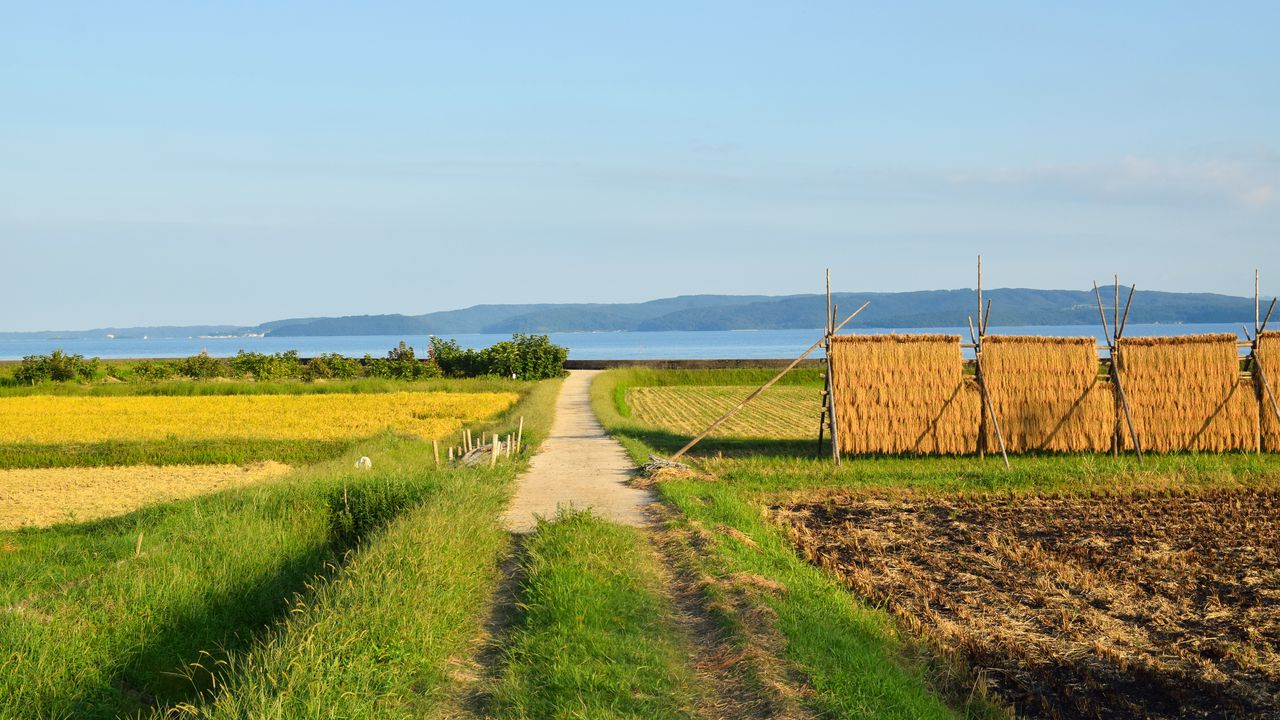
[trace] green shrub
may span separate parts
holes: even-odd
[[[451,377],[477,377],[487,375],[517,378],[523,380],[536,380],[563,376],[564,372],[563,366],[568,354],[567,348],[551,343],[548,336],[515,333],[510,341],[502,341],[482,350],[463,349],[456,341],[431,337],[431,356],[444,374]]]
[[[411,504],[414,496],[404,484],[389,481],[348,486],[330,491],[325,497],[330,538],[337,547],[354,547],[361,539],[388,522]]]
[[[240,350],[235,357],[230,359],[229,364],[232,370],[238,375],[251,377],[258,381],[274,381],[302,377],[302,365],[295,349],[282,353],[267,354]]]
[[[26,384],[34,384],[45,381],[64,382],[73,380],[90,381],[101,375],[101,361],[96,357],[89,360],[78,354],[68,354],[59,349],[55,349],[48,355],[33,355],[24,357],[20,366],[13,374],[14,380]]]
[[[389,351],[386,358],[376,358],[366,355],[365,360],[367,374],[371,377],[405,380],[414,380],[440,376],[440,369],[435,362],[420,362],[416,357],[413,349],[402,340],[397,347]]]
[[[129,372],[134,379],[146,382],[152,382],[170,379],[178,375],[177,367],[175,363],[163,361],[142,361],[132,366]]]
[[[324,379],[339,379],[346,380],[360,377],[364,371],[364,367],[358,359],[345,357],[338,353],[320,354],[309,360],[302,369],[302,378],[309,382]]]
[[[179,360],[174,365],[176,374],[194,379],[208,379],[227,376],[231,370],[226,361],[210,357],[207,353],[203,353]]]

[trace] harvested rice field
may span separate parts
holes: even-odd
[[[428,439],[445,436],[467,422],[489,417],[511,406],[520,397],[514,393],[395,392],[358,394],[183,396],[25,396],[0,398],[0,443],[64,443],[120,440],[227,439],[330,440],[371,436],[387,429]]]
[[[0,470],[0,531],[31,527],[45,527],[62,522],[80,522],[123,514],[153,503],[177,500],[250,484],[281,476],[291,470],[289,465],[268,461],[245,466],[238,465],[22,469]]]
[[[635,387],[627,391],[627,399],[635,419],[644,424],[679,435],[694,436],[757,388],[742,386],[670,386],[666,387]],[[821,391],[818,387],[772,387],[718,428],[711,437],[787,439],[804,439],[816,436],[821,408]]]
[[[904,625],[947,653],[961,656],[998,695],[1028,718],[1280,718],[1280,489],[1220,489],[1181,494],[1115,496],[994,498],[843,495],[772,508],[808,560],[835,572],[858,594],[886,606]]]

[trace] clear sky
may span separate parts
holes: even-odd
[[[679,2],[607,3],[333,3],[307,2],[7,3],[0,23],[0,330],[263,321],[294,316],[433,311],[490,302],[610,302],[695,293],[821,292],[823,268],[830,266],[840,291],[972,287],[974,255],[983,252],[987,286],[1082,288],[1115,272],[1142,288],[1251,294],[1253,267],[1262,267],[1265,289],[1280,286],[1280,3],[1028,3]]]

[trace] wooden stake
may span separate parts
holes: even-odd
[[[826,320],[824,325],[827,335],[832,334],[832,326],[834,319],[832,316],[832,303],[830,283],[830,269],[826,269]]]
[[[1115,342],[1108,326],[1100,295],[1100,291],[1095,280],[1094,284],[1095,294],[1102,324],[1104,329],[1104,337],[1107,341],[1110,350],[1114,353]]]
[[[1009,469],[1010,465],[1002,435],[1002,431],[992,402],[986,388],[981,363],[981,335],[975,334],[973,320],[970,316],[968,322],[971,336],[978,347],[975,351],[975,378],[979,386],[980,394],[997,434],[998,443],[1005,468]]]
[[[522,415],[519,420],[517,435],[516,448],[517,454],[521,452],[522,448],[522,439],[524,420]]]
[[[135,548],[135,558],[139,557],[141,550],[143,538],[143,532],[140,532],[137,541]]]
[[[490,466],[491,468],[496,467],[499,450],[497,438],[495,434],[491,447],[491,457]]]
[[[439,467],[440,463],[440,457],[438,441],[434,439],[432,441],[434,461],[436,467]]]
[[[454,449],[451,445],[448,449],[448,461],[452,464],[454,460]]]
[[[1280,408],[1262,366],[1255,354],[1255,367],[1257,370],[1265,392],[1270,401],[1270,404],[1278,422],[1280,422]]]
[[[1265,332],[1271,316],[1276,306],[1278,297],[1273,299],[1267,312],[1257,330],[1256,336],[1260,337],[1263,332]]]
[[[827,413],[831,426],[831,433],[832,455],[833,461],[837,466],[841,464],[841,454],[840,450],[837,409],[834,391],[834,366],[830,351],[830,342],[828,342],[826,358],[828,381],[832,391],[827,397]]]
[[[1257,335],[1260,327],[1259,313],[1260,307],[1260,278],[1259,271],[1255,268],[1255,335]]]
[[[1094,286],[1097,304],[1104,330],[1104,334],[1107,338],[1111,356],[1110,373],[1114,388],[1129,428],[1131,439],[1138,459],[1141,463],[1143,458],[1131,412],[1125,395],[1119,370],[1118,343],[1108,328],[1099,289],[1095,280]],[[1117,449],[1119,444],[1119,439],[1117,436],[1116,441]]]
[[[1113,281],[1113,328],[1115,328],[1117,340],[1119,337],[1120,320],[1119,297],[1119,293],[1118,274],[1115,274]]]
[[[694,438],[669,459],[677,460],[698,443],[746,405],[777,382],[819,347],[828,338],[824,337],[812,345],[803,353],[773,378],[752,393],[741,401]],[[832,330],[833,334],[843,327],[869,305],[869,300]]]
[[[1136,284],[1132,285],[1126,301],[1125,309],[1118,326],[1116,336],[1117,340],[1123,336],[1125,328],[1127,327],[1127,319],[1133,297],[1136,291]]]
[[[1136,455],[1139,462],[1143,462],[1143,454],[1138,439],[1130,408],[1124,391],[1117,361],[1118,357],[1118,349],[1112,349],[1112,379],[1122,407]]]

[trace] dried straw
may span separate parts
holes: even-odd
[[[1240,368],[1235,336],[1230,333],[1195,336],[1121,339],[1118,349],[1118,364],[1140,442],[1145,450],[1157,452],[1247,450],[1255,447],[1257,402],[1250,383],[1240,380]],[[1132,446],[1126,434],[1122,435],[1124,448]]]
[[[1110,382],[1099,381],[1096,339],[1091,337],[1062,338],[1027,336],[989,336],[984,339],[982,353],[983,378],[1002,429],[1007,449],[1011,452],[1046,451],[1062,452],[1107,451],[1111,446],[1116,418],[1114,398]],[[987,450],[996,451],[994,434],[989,433]]]
[[[1269,331],[1263,333],[1259,340],[1258,356],[1267,375],[1267,379],[1273,392],[1280,394],[1280,331]],[[1269,399],[1263,390],[1260,407],[1263,449],[1272,452],[1280,452],[1280,422],[1276,418]],[[1280,403],[1280,395],[1276,398]]]
[[[830,349],[833,371],[833,386],[839,403],[836,412],[841,451],[853,454],[964,454],[976,450],[981,403],[976,385],[964,376],[958,335],[890,335],[856,336],[834,336]]]

